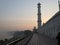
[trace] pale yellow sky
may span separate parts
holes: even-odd
[[[48,21],[59,9],[58,2],[58,0],[6,0],[4,1],[0,0],[0,30],[10,30],[8,31],[12,30],[10,31],[17,30],[24,30],[28,29],[32,30],[35,25],[37,28],[37,12],[38,14],[37,9],[37,3],[40,2],[41,4],[41,12],[42,24],[44,22],[45,24],[47,20]]]

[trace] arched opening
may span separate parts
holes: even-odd
[[[60,32],[59,32],[56,37],[56,38],[58,41],[58,45],[60,45]]]

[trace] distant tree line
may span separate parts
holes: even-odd
[[[33,34],[33,32],[29,30],[24,30],[26,31],[16,31],[13,36],[13,38],[10,39],[8,39],[0,40],[0,45],[5,45],[10,42],[11,42],[11,39],[13,42],[13,39],[15,40],[14,37],[18,38],[18,36],[22,35],[23,34],[26,36],[28,36],[32,34]]]
[[[24,35],[29,35],[33,34],[33,32],[29,30],[25,30],[24,33]]]

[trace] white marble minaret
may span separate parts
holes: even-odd
[[[41,30],[41,5],[42,4],[38,3],[38,30]]]
[[[60,0],[58,0],[59,8],[59,12],[60,10]]]

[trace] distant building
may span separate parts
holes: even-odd
[[[37,33],[37,31],[36,27],[34,27],[33,32],[36,33]]]

